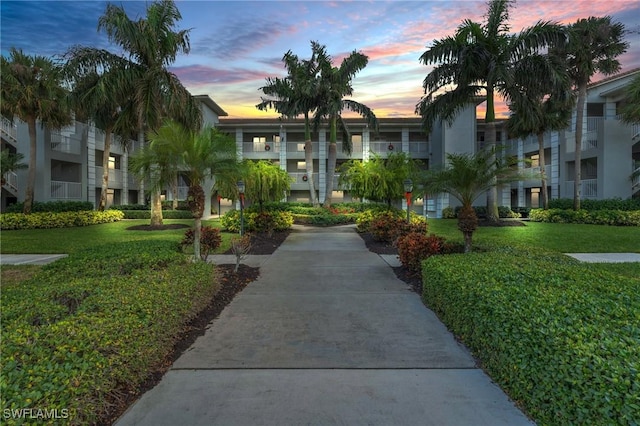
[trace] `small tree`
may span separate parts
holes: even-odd
[[[486,149],[474,154],[459,154],[451,153],[447,154],[448,163],[443,169],[426,171],[421,182],[429,193],[448,193],[457,199],[462,203],[462,208],[458,215],[458,228],[464,235],[465,254],[472,251],[472,236],[478,225],[478,220],[472,203],[483,193],[495,185],[500,185],[528,178],[520,173],[513,164],[503,162],[492,150]]]
[[[261,212],[265,202],[281,200],[289,194],[292,179],[287,172],[268,160],[252,161],[247,159],[244,163],[245,183],[245,197],[250,200],[259,204]]]
[[[414,179],[418,168],[416,162],[405,153],[391,153],[386,160],[376,154],[368,161],[352,160],[342,165],[339,183],[347,187],[353,196],[374,201],[385,202],[390,208],[393,201],[401,200],[404,195],[404,188],[403,181],[409,178]]]

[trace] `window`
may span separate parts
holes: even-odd
[[[110,156],[108,165],[109,169],[114,170],[119,170],[121,167],[121,160],[120,156]]]
[[[306,169],[306,162],[304,161],[298,161],[297,164],[297,170],[301,171],[305,171]]]
[[[254,136],[253,138],[253,142],[254,144],[258,144],[262,143],[262,144],[266,143],[266,137],[264,136]]]
[[[281,140],[280,135],[273,135],[272,140],[274,141],[272,142],[279,143]]]
[[[529,160],[530,160],[530,167],[539,167],[540,163],[539,160],[539,154],[534,154],[536,155],[532,155]]]
[[[362,141],[362,135],[360,134],[353,134],[351,137],[352,144],[353,143],[361,143]]]

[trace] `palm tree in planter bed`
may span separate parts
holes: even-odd
[[[200,245],[201,225],[206,195],[202,186],[207,178],[213,178],[219,174],[227,174],[238,167],[236,147],[234,139],[214,128],[208,126],[196,133],[173,121],[168,121],[156,131],[148,134],[149,144],[138,154],[132,157],[130,165],[134,171],[148,178],[153,190],[157,190],[172,182],[178,173],[183,173],[189,182],[187,201],[194,218],[194,256],[196,260],[200,259]]]
[[[518,171],[514,162],[505,162],[491,150],[486,149],[474,154],[459,154],[451,153],[447,154],[447,164],[444,168],[426,171],[421,178],[421,183],[428,194],[446,193],[450,194],[462,203],[462,208],[458,214],[458,229],[464,234],[464,253],[472,252],[472,236],[478,225],[478,220],[472,203],[482,194],[493,186],[512,182],[529,178]]]

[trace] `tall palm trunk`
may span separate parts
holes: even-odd
[[[544,137],[544,133],[538,133],[537,137],[539,146],[539,164],[541,180],[541,192],[542,206],[544,210],[548,210],[548,199],[547,182],[545,166],[545,160]]]
[[[310,200],[313,206],[317,207],[318,203],[313,176],[314,170],[313,162],[313,158],[312,143],[310,139],[306,139],[304,148],[305,150],[305,162],[306,168],[307,180],[309,187],[310,196]]]
[[[478,225],[478,220],[473,208],[470,204],[463,206],[458,215],[458,229],[463,233],[464,239],[464,252],[468,253],[472,251],[472,238],[473,232],[477,229]]]
[[[574,211],[580,210],[581,196],[581,162],[582,140],[583,129],[584,109],[586,99],[587,85],[586,83],[580,83],[578,89],[578,94],[576,106],[576,118],[575,141],[575,155],[574,196]]]
[[[110,150],[112,134],[112,126],[108,126],[105,130],[105,135],[103,157],[103,169],[101,191],[98,207],[98,211],[104,211],[106,207],[108,190],[109,170],[109,166]]]
[[[485,141],[487,146],[486,149],[489,149],[491,153],[489,160],[489,164],[495,164],[496,146],[495,110],[493,85],[491,81],[487,81],[487,93],[486,97],[487,101],[487,108],[485,116]],[[496,178],[492,178],[492,184],[487,192],[486,218],[489,222],[496,223],[499,219],[497,203],[497,193]]]
[[[498,193],[496,183],[496,179],[494,176],[491,186],[487,191],[487,204],[486,208],[487,212],[486,215],[487,215],[486,219],[490,222],[496,223],[499,219],[497,204]],[[496,148],[496,130],[494,121],[486,122],[485,135],[485,141],[487,144],[486,149],[490,150],[489,164],[495,164]]]
[[[333,116],[332,115],[330,123],[330,141],[328,150],[326,184],[326,192],[324,206],[326,208],[330,207],[332,202],[333,184],[336,166],[337,156],[337,117]]]
[[[37,165],[36,158],[37,146],[36,121],[35,117],[28,117],[27,120],[30,145],[29,151],[30,153],[29,164],[27,186],[25,195],[25,199],[23,207],[23,214],[31,214],[32,209],[36,176],[36,169]]]
[[[187,199],[188,204],[194,218],[194,261],[201,261],[201,223],[204,210],[204,204],[205,196],[203,188],[199,185],[190,185],[188,192]]]
[[[153,227],[159,227],[163,225],[162,207],[161,196],[160,190],[156,190],[154,189],[151,194],[151,216],[150,225]]]

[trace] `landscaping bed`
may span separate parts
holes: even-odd
[[[423,262],[423,301],[473,353],[493,379],[539,424],[557,425],[574,424],[640,424],[640,330],[638,314],[640,310],[640,278],[596,265],[582,264],[559,253],[501,247],[482,253],[433,257]]]

